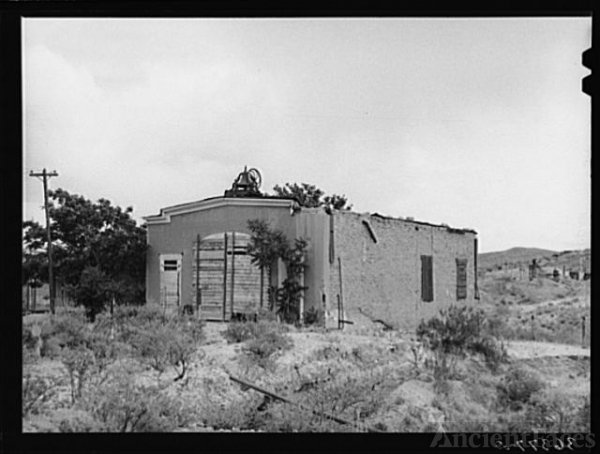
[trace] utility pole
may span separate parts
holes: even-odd
[[[36,172],[30,171],[29,177],[41,177],[41,181],[43,182],[44,194],[44,202],[48,247],[47,245],[48,259],[48,270],[50,298],[50,309],[52,314],[55,314],[55,288],[53,275],[52,246],[50,226],[48,203],[48,186],[47,179],[53,177],[58,176],[58,174],[55,170],[48,173],[45,167],[42,172]]]

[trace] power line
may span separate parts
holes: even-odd
[[[47,249],[48,253],[48,271],[50,295],[50,309],[52,314],[55,314],[55,288],[53,276],[52,249],[52,244],[50,226],[48,204],[48,185],[47,180],[52,177],[56,177],[59,175],[55,170],[48,173],[45,167],[42,172],[36,172],[30,171],[29,176],[34,177],[41,177],[41,181],[43,182],[44,194],[44,202],[47,236],[47,241],[48,245]]]

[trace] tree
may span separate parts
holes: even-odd
[[[102,198],[95,203],[78,194],[71,194],[62,188],[49,192],[50,201],[49,206],[50,228],[53,241],[53,254],[57,277],[65,286],[77,303],[85,306],[91,319],[104,309],[104,304],[114,298],[118,302],[143,302],[145,271],[146,237],[145,226],[137,226],[136,222],[131,216],[133,208],[129,207],[124,210],[111,205],[110,201]],[[25,246],[27,250],[34,250],[46,246],[45,230],[36,222],[27,220],[23,225]],[[24,269],[35,269],[33,260],[28,261],[26,255]]]
[[[275,185],[273,189],[277,197],[288,198],[292,198],[296,200],[299,205],[303,207],[312,208],[324,206],[329,211],[333,209],[338,210],[351,210],[353,206],[348,204],[348,201],[345,195],[338,195],[334,194],[330,196],[324,196],[325,193],[314,185],[306,183],[296,184],[298,183],[285,183],[284,186]]]
[[[248,220],[248,227],[252,233],[251,240],[248,246],[248,254],[252,257],[251,262],[258,266],[261,272],[260,291],[260,304],[262,308],[263,302],[264,287],[263,280],[265,269],[268,273],[270,282],[271,266],[276,259],[284,254],[287,246],[287,240],[283,232],[271,229],[266,221],[257,219]]]
[[[280,288],[275,289],[274,298],[277,305],[277,312],[285,322],[295,322],[299,320],[299,303],[304,291],[308,287],[302,286],[302,278],[306,266],[305,262],[306,250],[308,246],[307,241],[301,238],[295,240],[294,245],[290,246],[284,233],[279,230],[271,229],[268,223],[263,220],[255,219],[248,221],[248,226],[252,233],[251,241],[248,247],[248,253],[252,258],[252,262],[261,268],[261,306],[262,304],[262,278],[264,269],[269,269],[269,278],[272,264],[278,259],[282,260],[286,267],[287,276]]]

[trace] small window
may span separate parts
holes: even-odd
[[[432,256],[426,255],[421,255],[421,280],[422,286],[421,291],[422,297],[422,301],[427,302],[433,301],[433,271]]]
[[[176,260],[165,260],[164,263],[164,271],[177,271],[178,269],[178,261]]]
[[[457,300],[466,299],[467,295],[467,259],[456,259],[457,273],[457,281],[456,294]]]

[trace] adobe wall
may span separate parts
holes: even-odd
[[[334,212],[334,258],[329,270],[330,282],[329,301],[335,302],[340,291],[339,262],[341,258],[345,319],[356,322],[354,326],[366,323],[368,319],[359,313],[359,308],[373,317],[391,322],[403,330],[413,332],[419,321],[435,315],[441,308],[456,302],[456,258],[467,259],[467,298],[460,303],[474,303],[474,253],[476,234],[471,232],[457,233],[448,231],[445,227],[426,225],[413,222],[349,212]],[[421,255],[433,255],[434,301],[425,303],[421,300]],[[332,327],[332,320],[337,326],[337,307],[330,307],[328,324]],[[368,221],[377,239],[377,244],[373,241],[367,227],[362,223],[363,219]]]

